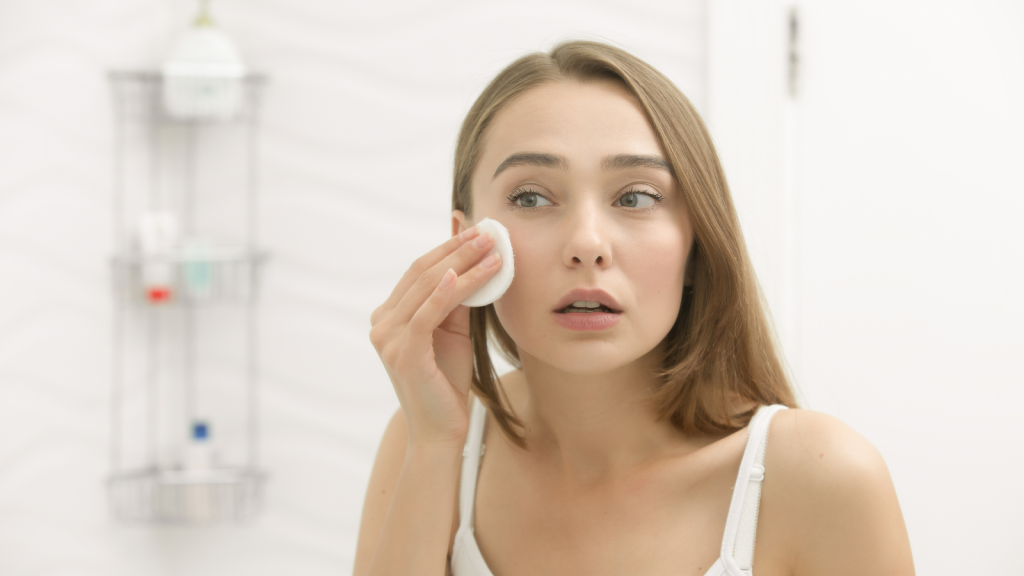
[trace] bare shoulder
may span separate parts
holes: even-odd
[[[793,574],[863,574],[867,573],[908,575],[914,573],[907,533],[889,470],[879,451],[864,437],[836,418],[812,411],[793,409],[777,412],[771,424],[765,465],[766,471],[762,504],[771,522],[786,536],[784,546],[794,552],[790,559]]]
[[[880,453],[868,440],[837,418],[822,413],[798,409],[792,409],[778,412],[773,419],[770,430],[769,449],[773,460],[779,461],[779,465],[771,468],[780,475],[791,476],[790,480],[825,496],[850,489],[863,490],[890,482],[888,469]]]

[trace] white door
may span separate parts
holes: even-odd
[[[1024,4],[1017,2],[945,2],[810,0],[788,5],[778,2],[711,2],[708,122],[719,146],[751,250],[805,406],[838,416],[876,444],[890,466],[908,527],[919,574],[1019,573],[1012,551],[1024,537],[1022,495],[1024,422],[1018,415],[1024,400],[1024,225]]]

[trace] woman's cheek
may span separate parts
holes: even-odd
[[[670,238],[635,254],[633,260],[637,265],[630,279],[631,284],[637,292],[638,302],[642,311],[654,312],[648,320],[659,325],[652,328],[659,333],[667,334],[676,318],[681,302],[684,283],[685,257],[683,241]]]
[[[559,295],[546,294],[545,290],[551,290],[550,282],[543,282],[545,275],[542,270],[538,270],[544,260],[543,247],[537,243],[526,242],[516,239],[528,233],[509,230],[512,238],[515,270],[514,278],[509,288],[502,297],[494,303],[496,313],[504,328],[515,340],[522,342],[527,330],[537,326],[538,320],[546,320],[546,306],[556,300]]]

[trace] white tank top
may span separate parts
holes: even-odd
[[[750,422],[746,447],[742,458],[728,514],[719,558],[704,576],[751,576],[759,505],[769,423],[774,414],[785,407],[781,405],[761,406]],[[474,398],[471,410],[470,425],[464,450],[459,492],[460,524],[453,546],[451,562],[452,576],[493,576],[480,551],[474,535],[473,512],[478,471],[485,447],[482,441],[487,412],[483,404]]]

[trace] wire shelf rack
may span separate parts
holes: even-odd
[[[208,91],[213,97],[194,101],[220,106],[175,112],[169,105],[164,75],[156,71],[116,71],[108,74],[114,107],[115,142],[112,214],[114,254],[110,260],[114,298],[113,308],[110,473],[106,482],[110,509],[116,519],[133,522],[195,524],[251,520],[260,512],[266,479],[259,462],[258,278],[268,255],[259,248],[257,192],[258,105],[265,77],[256,73],[234,78],[203,78],[177,86],[192,96]],[[217,456],[202,464],[189,463],[206,451]],[[201,438],[188,432],[202,428]]]
[[[122,301],[155,304],[204,304],[218,302],[245,302],[256,297],[258,272],[260,267],[266,260],[266,252],[251,251],[243,247],[224,247],[200,252],[183,252],[161,256],[143,256],[136,253],[113,257],[114,287],[116,297]],[[147,272],[159,271],[161,277],[159,283],[147,278]]]
[[[112,513],[119,520],[130,522],[177,524],[205,524],[223,522],[243,522],[253,519],[260,511],[265,475],[257,471],[243,468],[215,468],[195,470],[145,470],[115,475],[107,482]]]
[[[190,87],[195,90],[204,92],[237,90],[238,100],[230,114],[198,115],[191,117],[175,116],[169,112],[164,100],[164,87],[167,81],[161,72],[147,70],[111,71],[109,75],[115,99],[120,106],[119,113],[122,120],[137,123],[209,124],[247,122],[255,117],[259,103],[260,89],[266,81],[265,75],[251,73],[238,78],[213,78],[193,79],[198,85]]]

